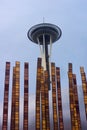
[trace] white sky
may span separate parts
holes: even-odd
[[[56,42],[53,46],[52,53],[52,61],[56,63],[56,66],[58,66],[61,68],[61,72],[62,88],[63,89],[67,91],[68,82],[67,79],[68,63],[71,62],[73,63],[74,73],[78,74],[77,75],[78,81],[78,85],[81,85],[80,74],[79,69],[80,65],[85,67],[85,71],[87,72],[87,62],[86,58],[87,52],[87,0],[33,0],[35,1],[29,0],[13,0],[15,1],[9,0],[0,0],[0,71],[1,75],[0,82],[0,88],[1,90],[4,86],[4,80],[3,82],[4,77],[5,61],[10,61],[13,67],[15,61],[20,61],[21,63],[21,67],[23,67],[23,63],[27,60],[30,64],[30,92],[33,93],[35,92],[35,85],[37,57],[40,55],[38,46],[29,41],[27,37],[27,33],[28,31],[33,25],[38,24],[43,22],[43,17],[45,18],[45,22],[55,24],[61,28],[62,32],[62,36],[60,40]],[[3,95],[1,91],[0,92],[1,97]],[[0,99],[1,100],[4,98],[2,97]],[[23,73],[23,69],[22,72],[20,73]]]

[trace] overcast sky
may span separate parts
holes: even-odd
[[[27,33],[28,31],[33,25],[38,24],[43,22],[43,16],[45,20],[45,22],[55,24],[61,28],[62,32],[62,36],[59,41],[57,41],[54,45],[53,43],[52,54],[52,59],[51,61],[56,63],[56,66],[59,66],[61,69],[61,73],[62,89],[63,95],[67,95],[68,89],[68,82],[67,78],[68,64],[69,62],[73,63],[73,72],[77,74],[78,84],[80,87],[81,85],[81,81],[79,68],[80,66],[84,66],[85,70],[86,73],[87,71],[87,59],[86,61],[87,49],[87,0],[33,0],[35,1],[29,0],[13,0],[15,1],[9,0],[0,0],[0,76],[0,96],[1,94],[0,99],[1,103],[3,99],[4,77],[5,62],[10,60],[11,64],[11,70],[16,60],[21,62],[21,79],[23,79],[23,75],[22,77],[23,71],[23,63],[27,61],[28,62],[30,63],[30,94],[34,95],[35,91],[35,87],[36,69],[37,59],[40,55],[39,47],[35,44],[30,41],[27,37]],[[22,90],[23,88],[23,84],[20,89]],[[24,82],[22,81],[21,81],[21,85]],[[11,82],[10,85],[11,87]],[[63,97],[64,100],[64,96]]]

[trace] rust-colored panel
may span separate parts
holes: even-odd
[[[80,116],[79,103],[78,96],[77,87],[76,76],[77,75],[73,74],[72,69],[72,65],[70,62],[69,66],[68,71],[69,69],[68,73],[69,83],[69,93],[70,107],[71,121],[71,129],[73,130],[77,129],[75,130],[81,130],[81,121]]]
[[[46,116],[45,103],[45,86],[44,82],[45,84],[44,79],[44,71],[42,67],[41,70],[41,106],[42,120],[42,130],[46,130]]]
[[[11,122],[10,129],[13,130],[15,129],[15,67],[13,67],[13,75],[12,88],[12,98],[11,111]]]
[[[44,84],[45,88],[45,107],[46,121],[46,129],[49,130],[50,130],[50,123],[49,110],[49,83],[48,72],[46,71],[44,72],[45,80]]]
[[[81,122],[80,115],[79,102],[78,98],[77,85],[76,76],[77,75],[73,74],[73,86],[74,100],[74,111],[75,125],[75,129],[77,130],[81,130]]]
[[[68,69],[68,73],[69,85],[69,96],[70,108],[71,122],[71,130],[75,130],[75,122],[74,119],[75,121],[74,116],[74,100],[73,87],[73,80],[72,67],[72,63],[69,63]]]
[[[58,108],[59,122],[59,128],[60,130],[64,130],[64,126],[63,117],[62,106],[62,102],[61,89],[60,76],[60,68],[58,67],[56,67],[56,71],[57,85],[57,90],[58,104]]]
[[[53,126],[54,130],[58,130],[58,118],[57,109],[56,96],[56,87],[55,74],[55,64],[53,63],[51,63],[51,70],[52,84],[52,97],[53,111]]]
[[[2,130],[7,130],[8,126],[8,103],[9,91],[9,87],[10,73],[10,62],[6,62],[5,75],[5,79],[4,92],[4,97],[3,110],[3,119],[2,126]]]
[[[19,130],[19,103],[20,89],[20,62],[16,62],[15,73],[15,130]]]
[[[38,58],[37,65],[37,71],[36,84],[36,123],[35,121],[36,126],[36,130],[40,130],[40,96],[41,82],[41,58]]]
[[[87,88],[86,77],[86,73],[84,71],[84,67],[80,67],[80,70],[82,82],[82,86],[84,98],[85,109],[86,119],[87,121]]]
[[[27,62],[24,64],[24,111],[23,124],[23,130],[28,130],[28,95],[29,95],[28,93],[29,89],[28,91],[29,81],[28,80],[29,76],[28,72],[29,70],[29,66]]]

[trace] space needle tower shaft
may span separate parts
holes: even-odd
[[[50,76],[51,72],[50,71],[50,64],[51,58],[52,44],[58,40],[61,36],[62,33],[60,28],[58,26],[51,24],[47,23],[44,23],[36,25],[29,29],[31,30],[28,31],[28,35],[27,33],[29,39],[33,42],[39,45],[41,54],[42,61],[42,65],[45,71],[46,69],[48,73],[48,78],[49,82],[48,80],[49,86],[49,91],[50,89],[50,79],[51,81]]]

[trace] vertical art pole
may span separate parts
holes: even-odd
[[[45,91],[44,78],[43,67],[41,67],[41,108],[42,122],[42,130],[46,130],[46,117],[45,104]]]
[[[58,110],[59,122],[59,126],[60,130],[64,130],[64,125],[63,118],[62,105],[62,100],[61,89],[60,76],[60,68],[58,67],[56,67],[56,73],[57,85],[57,89],[58,103]]]
[[[15,129],[15,77],[16,79],[15,74],[15,67],[13,67],[13,73],[12,86],[12,98],[11,111],[11,120],[10,129],[13,130]]]
[[[49,85],[48,80],[49,82],[48,76],[48,72],[46,71],[44,71],[45,80],[44,84],[45,88],[45,109],[46,113],[45,111],[46,117],[46,126],[47,130],[50,130],[50,122],[49,109],[50,109],[49,104]]]
[[[39,130],[40,130],[40,115],[41,117],[40,112],[40,96],[41,82],[41,58],[38,58],[37,65],[37,71],[36,84],[36,121],[34,122],[36,122],[35,126],[36,125],[35,127],[37,127],[34,129]]]
[[[86,75],[84,71],[84,67],[80,67],[80,70],[82,82],[82,86],[84,98],[85,111],[86,119],[87,121],[87,88]]]
[[[73,74],[72,69],[72,63],[69,63],[68,77],[69,79],[69,92],[70,106],[71,121],[71,129],[74,130],[81,130],[81,123],[80,116],[79,103],[78,96],[77,87],[76,76],[77,75]]]
[[[75,115],[74,113],[75,121],[75,126],[76,130],[81,130],[81,120],[80,115],[79,102],[78,96],[77,85],[76,76],[77,75],[73,74],[73,83],[74,95],[74,99],[75,107],[74,105]]]
[[[73,90],[73,80],[72,67],[72,63],[69,63],[68,69],[68,73],[69,83],[69,98],[70,108],[71,122],[71,130],[75,130],[75,126],[74,117],[74,108],[73,97],[74,99]]]
[[[52,82],[52,97],[53,111],[53,122],[54,130],[58,130],[58,118],[57,109],[57,105],[56,98],[57,100],[56,95],[56,86],[55,73],[56,69],[55,71],[55,64],[53,63],[51,63],[51,68]]]
[[[3,119],[2,126],[2,130],[7,130],[8,128],[8,103],[9,99],[8,101],[9,95],[9,87],[10,73],[10,62],[6,62],[5,76],[5,80],[4,91],[4,97],[3,110]]]
[[[24,64],[24,113],[23,126],[23,130],[28,130],[28,95],[29,97],[28,93],[29,89],[28,91],[29,84],[28,77],[29,79],[28,69],[29,71],[29,66],[27,62]]]
[[[19,130],[19,103],[20,89],[20,62],[17,61],[16,63],[15,72],[15,130]]]

